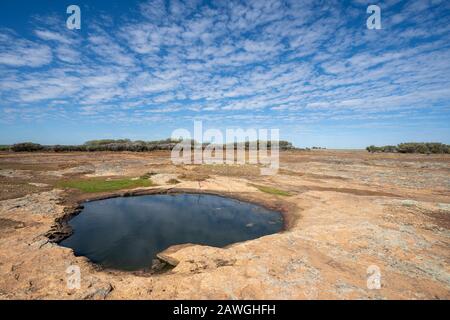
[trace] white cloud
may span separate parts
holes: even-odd
[[[142,16],[120,19],[120,24],[111,29],[114,19],[102,19],[108,22],[84,26],[86,36],[58,31],[54,21],[45,28],[41,26],[34,31],[35,39],[27,40],[9,32],[0,33],[0,60],[2,76],[0,80],[0,96],[5,104],[16,103],[32,106],[45,100],[51,103],[61,99],[81,114],[116,121],[145,121],[147,113],[176,113],[176,120],[200,116],[250,121],[319,121],[325,119],[357,119],[374,112],[406,111],[434,108],[435,104],[445,104],[450,86],[450,47],[447,41],[450,31],[442,10],[449,7],[448,3],[430,3],[387,1],[384,7],[403,6],[401,14],[383,9],[383,30],[375,32],[365,29],[365,3],[359,2],[344,8],[337,0],[318,6],[317,1],[216,1],[213,6],[204,6],[201,1],[171,1],[166,5],[163,0],[144,2],[139,9]],[[24,67],[48,67],[38,72],[17,69]]]
[[[71,39],[66,35],[63,35],[59,33],[50,31],[51,30],[35,30],[35,34],[41,39],[51,41],[55,41],[59,42],[63,44],[67,44],[71,43]]]
[[[33,67],[39,67],[48,64],[52,61],[52,53],[50,47],[43,45],[24,39],[17,38],[13,35],[4,33],[0,33],[0,64],[15,67],[22,67],[26,66]]]

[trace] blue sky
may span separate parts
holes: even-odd
[[[73,144],[100,138],[159,139],[169,137],[177,127],[193,131],[193,120],[202,120],[204,128],[279,128],[281,138],[289,140],[298,146],[322,146],[330,148],[361,148],[371,144],[394,144],[407,141],[438,141],[450,144],[450,1],[430,0],[402,1],[305,1],[301,0],[271,1],[160,1],[2,0],[0,4],[0,144],[30,141],[46,144]],[[381,6],[382,30],[366,29],[367,8],[371,3]],[[68,30],[66,9],[71,3],[81,7],[81,30]]]

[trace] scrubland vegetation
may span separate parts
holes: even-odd
[[[379,147],[372,145],[366,148],[367,151],[373,153],[379,152],[390,153],[409,153],[432,154],[450,154],[450,145],[439,143],[417,143],[413,142],[411,143],[402,143],[395,146],[391,145],[383,146]]]
[[[171,150],[182,140],[177,140],[169,139],[153,141],[134,141],[127,139],[120,139],[116,140],[110,139],[94,140],[88,141],[81,145],[41,145],[36,143],[28,142],[19,143],[12,145],[0,145],[0,151],[27,152],[83,152],[114,151],[145,152],[160,150]],[[432,154],[450,154],[450,145],[439,143],[422,143],[410,142],[396,145],[377,146],[373,145],[366,148],[367,151],[373,153],[409,153]],[[293,146],[291,142],[290,141],[279,141],[279,150],[298,150],[325,149],[325,148],[316,147],[303,149],[298,149]],[[257,149],[261,145],[261,141],[252,143],[248,142],[234,143],[234,149],[243,148],[246,150],[250,149],[255,144]],[[271,150],[271,142],[267,141],[267,148]],[[203,149],[210,144],[208,143],[203,143]],[[191,140],[192,148],[194,145],[195,141]],[[230,144],[222,146],[229,148]]]
[[[30,142],[19,143],[11,146],[5,146],[4,150],[10,150],[16,152],[34,152],[38,151],[53,152],[68,152],[85,151],[89,152],[100,151],[120,151],[141,152],[161,150],[171,150],[182,140],[177,140],[169,139],[153,141],[132,141],[128,139],[119,139],[117,140],[109,139],[103,140],[94,140],[88,141],[81,145],[42,145]],[[285,150],[294,149],[291,142],[286,141],[279,141],[279,146],[280,150]],[[233,148],[243,147],[247,150],[249,149],[251,144],[248,142],[243,143],[235,143]],[[271,149],[271,143],[270,140],[267,144],[267,148]],[[203,149],[210,144],[207,143],[203,143]],[[193,146],[195,141],[191,139],[191,145]],[[260,141],[256,144],[259,148]]]
[[[88,141],[81,145],[46,145],[46,146],[30,142],[20,143],[12,145],[10,149],[15,152],[27,152],[42,151],[57,152],[94,151],[126,151],[139,152],[161,150],[171,150],[179,141],[170,139],[155,141],[132,141],[128,139],[124,139],[114,140],[109,139],[105,140],[96,140]]]

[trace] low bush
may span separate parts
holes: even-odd
[[[409,153],[432,154],[450,154],[450,145],[439,143],[421,143],[411,142],[409,143],[402,143],[395,146],[390,145],[384,146],[379,147],[372,145],[366,148],[367,151],[373,153],[377,152],[396,153]]]
[[[44,148],[42,145],[34,143],[29,142],[26,142],[22,143],[15,144],[10,148],[15,152],[29,152],[40,151],[44,149]]]

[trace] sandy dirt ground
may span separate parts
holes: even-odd
[[[262,176],[258,167],[251,165],[172,165],[167,152],[140,153],[0,153],[0,299],[450,299],[450,155],[371,154],[361,151],[282,151],[279,173],[272,176]],[[176,266],[162,273],[105,270],[82,257],[75,257],[71,249],[61,247],[48,240],[58,222],[83,200],[108,194],[84,194],[79,191],[58,189],[61,180],[100,177],[139,177],[149,172],[156,186],[132,192],[175,192],[184,190],[222,194],[262,204],[283,211],[286,226],[283,232],[222,248],[194,245],[187,245],[168,248],[161,257]],[[67,286],[67,267],[76,265],[81,269],[81,287],[73,290]],[[377,289],[370,285],[374,270],[380,270],[381,288]],[[289,193],[280,195],[264,192],[254,186],[272,187]],[[181,183],[172,184],[174,178]]]

